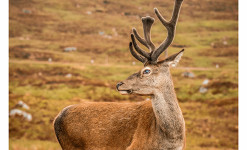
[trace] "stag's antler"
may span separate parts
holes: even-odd
[[[172,17],[170,21],[167,21],[162,17],[157,8],[154,9],[155,13],[161,22],[166,28],[168,32],[168,36],[167,36],[166,40],[163,41],[158,48],[156,48],[151,40],[151,32],[150,34],[152,24],[154,23],[154,18],[150,17],[151,16],[143,17],[142,19],[144,35],[144,39],[138,34],[135,28],[133,28],[133,33],[135,34],[131,34],[131,38],[132,42],[130,42],[129,46],[131,54],[137,59],[143,63],[147,63],[148,62],[152,64],[156,64],[158,59],[158,58],[163,51],[165,51],[167,57],[167,50],[166,50],[172,42],[174,38],[175,33],[176,23],[178,18],[181,5],[183,0],[176,0],[175,3],[173,12]],[[135,40],[135,38],[142,44],[150,50],[150,53],[147,52],[141,49],[137,44]],[[132,45],[133,45],[135,49],[140,55],[136,54],[136,53],[133,49]]]

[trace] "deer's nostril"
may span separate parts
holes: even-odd
[[[119,87],[120,86],[125,83],[121,82],[116,85],[117,91]]]

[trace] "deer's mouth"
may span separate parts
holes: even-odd
[[[118,90],[120,94],[125,95],[130,94],[134,91],[131,89],[127,90]]]

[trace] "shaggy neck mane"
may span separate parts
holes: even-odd
[[[155,115],[157,122],[158,128],[159,126],[164,133],[164,136],[169,139],[176,139],[180,138],[183,139],[184,127],[184,121],[182,113],[178,103],[174,89],[173,83],[171,78],[171,80],[167,80],[167,81],[162,88],[157,91],[154,95],[152,100],[152,104]]]

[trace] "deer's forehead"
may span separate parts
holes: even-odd
[[[144,66],[143,69],[146,68],[154,69],[158,69],[160,67],[157,65],[146,65],[148,66]]]

